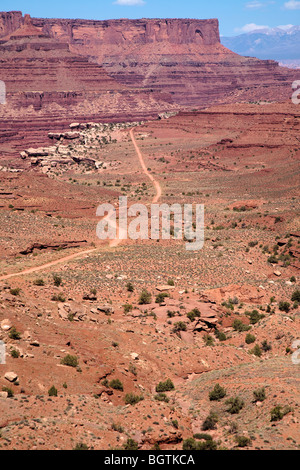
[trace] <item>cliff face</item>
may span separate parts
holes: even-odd
[[[22,12],[18,11],[12,11],[10,12],[0,12],[0,38],[6,36],[19,28],[23,23],[23,17]]]
[[[30,119],[45,123],[51,118],[65,123],[80,120],[123,120],[152,117],[163,111],[186,108],[197,108],[219,103],[255,100],[272,100],[277,101],[290,98],[292,82],[298,78],[295,71],[279,67],[275,61],[262,61],[237,55],[220,44],[218,20],[163,19],[121,20],[98,21],[31,18],[27,15],[22,16],[21,12],[2,12],[0,16],[0,80],[5,81],[7,88],[7,105],[0,108],[1,119]]]
[[[91,57],[105,68],[109,75],[126,86],[170,93],[174,103],[183,106],[201,107],[222,101],[231,100],[232,95],[237,96],[241,90],[248,89],[251,97],[255,99],[287,99],[290,95],[291,82],[296,79],[295,73],[281,67],[275,62],[242,57],[228,50],[220,44],[219,27],[218,20],[170,19],[115,20],[103,21],[40,19],[34,18],[33,23],[43,31],[53,37],[70,44],[71,51]]]
[[[219,24],[217,19],[204,20],[186,19],[151,19],[129,20],[125,19],[101,21],[81,20],[41,19],[34,18],[33,22],[35,26],[43,28],[48,33],[61,38],[71,43],[83,45],[90,43],[102,45],[105,44],[117,45],[121,46],[128,43],[137,45],[157,43],[167,41],[173,44],[195,44],[212,45],[220,43],[219,28]]]

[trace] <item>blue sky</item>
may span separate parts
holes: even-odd
[[[100,19],[131,18],[204,18],[218,18],[220,22],[220,31],[222,35],[228,36],[250,31],[259,27],[273,27],[291,25],[300,25],[300,0],[220,0],[100,0],[52,0],[46,3],[39,0],[0,0],[0,11],[20,10],[24,13],[28,13],[35,17]]]

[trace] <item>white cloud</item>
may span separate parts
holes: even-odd
[[[284,8],[288,10],[296,10],[300,9],[300,1],[292,0],[290,0],[284,4]]]
[[[263,7],[264,5],[264,3],[262,3],[256,0],[255,0],[253,1],[252,1],[246,4],[245,7],[248,9],[258,9]]]
[[[247,3],[246,2],[245,8],[248,9],[260,9],[266,7],[275,3],[274,1],[262,2],[258,0],[253,0]]]
[[[113,3],[115,4],[123,6],[136,6],[145,5],[146,2],[143,0],[117,0]]]
[[[240,28],[235,28],[236,33],[237,32],[244,33],[248,33],[256,30],[263,29],[269,29],[269,26],[263,25],[258,25],[254,23],[249,23],[251,24],[247,24]]]
[[[295,25],[291,24],[287,24],[289,25],[279,25],[278,28],[286,31],[293,27]]]

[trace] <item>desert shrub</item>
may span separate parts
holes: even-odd
[[[122,307],[124,308],[124,313],[127,314],[132,311],[133,307],[132,304],[126,304]]]
[[[189,438],[183,441],[183,450],[188,451],[192,451],[199,450],[197,451],[208,450],[217,450],[218,446],[216,442],[211,439],[203,439],[203,442],[198,442],[193,438]]]
[[[295,283],[296,283],[296,278],[297,277],[293,276],[290,278],[290,282]]]
[[[258,241],[250,241],[248,244],[249,247],[252,248],[258,245]]]
[[[239,397],[232,397],[226,401],[226,404],[230,406],[228,407],[227,411],[231,414],[238,414],[244,406],[244,401]]]
[[[164,293],[162,292],[160,293],[156,296],[155,303],[161,304],[164,303],[165,299],[165,298],[169,297],[169,294],[168,293]]]
[[[120,433],[124,433],[124,428],[119,424],[113,423],[112,426],[112,430],[116,431]]]
[[[216,331],[216,336],[219,341],[226,341],[227,339],[227,337],[225,333],[224,332]]]
[[[197,450],[197,443],[194,438],[189,438],[183,441],[183,450],[188,451]]]
[[[294,302],[300,302],[300,290],[298,289],[294,291],[291,297],[291,300]],[[296,281],[295,279],[294,283]]]
[[[122,382],[118,379],[114,379],[110,381],[109,386],[114,389],[117,390],[123,391],[124,389]]]
[[[218,448],[218,443],[211,439],[207,439],[209,440],[204,440],[204,442],[199,442],[197,445],[197,450],[202,451],[216,451]]]
[[[245,436],[237,436],[235,437],[237,444],[237,446],[241,448],[247,447],[251,445],[251,439]]]
[[[271,255],[268,259],[268,262],[271,264],[277,264],[278,262],[278,260],[276,256],[275,255]]]
[[[249,331],[251,327],[247,325],[246,325],[239,319],[235,319],[232,326],[235,331],[240,332]]]
[[[258,357],[261,357],[262,353],[260,346],[256,344],[252,350],[251,349],[250,353]]]
[[[10,294],[14,296],[18,296],[20,293],[21,289],[19,288],[14,288],[10,289]]]
[[[164,402],[168,403],[169,401],[169,399],[165,393],[158,393],[158,394],[154,396],[155,400],[162,402]]]
[[[15,327],[13,326],[10,330],[8,334],[9,338],[15,340],[20,340],[21,338],[21,334],[17,331]]]
[[[5,387],[2,387],[2,391],[5,392],[9,393],[8,394],[8,398],[13,398],[14,396],[14,392],[11,388],[7,387],[3,386]]]
[[[53,281],[55,286],[58,287],[62,284],[62,279],[61,277],[57,275],[53,275]]]
[[[132,283],[133,282],[128,282],[126,286],[128,292],[134,292],[134,287]]]
[[[123,446],[124,450],[133,451],[139,450],[138,449],[139,447],[137,442],[132,439],[128,438],[126,442]]]
[[[196,308],[194,309],[190,312],[187,315],[188,319],[192,322],[194,322],[197,317],[200,317],[200,311]]]
[[[43,279],[39,278],[40,279],[37,279],[34,281],[33,282],[34,285],[37,286],[44,286],[45,284]]]
[[[209,397],[210,401],[219,401],[225,397],[226,395],[226,389],[219,385],[221,384],[216,384],[213,390],[209,393]]]
[[[185,323],[181,321],[174,323],[173,332],[176,333],[177,333],[181,331],[185,331],[187,330],[187,326],[186,323]]]
[[[58,293],[60,294],[54,294],[51,299],[53,301],[60,302],[64,303],[66,300],[66,299],[62,293]]]
[[[206,346],[213,346],[214,344],[214,340],[212,336],[208,334],[206,335],[205,335],[203,339]]]
[[[55,386],[53,385],[48,391],[48,395],[51,397],[57,397],[58,393],[58,392]]]
[[[283,406],[277,405],[271,411],[271,422],[279,421],[282,420],[285,415],[292,411],[291,407],[289,406],[281,407]]]
[[[290,303],[286,301],[280,301],[279,304],[279,310],[288,313],[290,309]]]
[[[20,354],[20,352],[14,349],[12,350],[11,351],[11,357],[14,358],[19,358]]]
[[[249,317],[250,321],[251,324],[255,324],[259,322],[259,321],[265,317],[265,315],[264,314],[260,314],[257,310],[253,310],[252,312],[245,312],[248,317]]]
[[[249,333],[246,336],[245,340],[246,344],[251,344],[255,342],[256,338],[255,336]]]
[[[253,391],[254,398],[254,402],[263,402],[266,398],[266,394],[264,386],[263,388],[260,388]]]
[[[69,354],[68,354],[63,358],[61,360],[61,364],[67,366],[76,368],[78,365],[79,364],[78,359],[76,356],[73,356]]]
[[[174,286],[175,284],[173,279],[169,279],[168,281],[168,285],[170,286]]]
[[[150,304],[152,300],[151,292],[150,294],[145,288],[141,293],[138,301],[139,305],[143,305]]]
[[[159,382],[159,383],[156,387],[156,392],[160,393],[161,392],[171,391],[175,389],[175,387],[171,379],[168,379],[164,382]]]
[[[135,405],[136,404],[143,400],[144,400],[144,398],[143,396],[135,395],[132,393],[127,393],[125,397],[125,404]]]
[[[216,413],[212,412],[209,412],[211,413],[207,416],[202,425],[202,430],[205,431],[210,430],[214,430],[218,421],[218,417]]]
[[[212,440],[212,436],[210,434],[204,433],[198,433],[194,434],[193,438],[199,440]]]
[[[81,442],[79,443],[77,443],[73,450],[77,450],[75,451],[80,450],[80,451],[83,450],[89,450],[88,446],[85,444]]]
[[[270,343],[269,344],[267,340],[264,340],[261,345],[261,349],[265,352],[269,352],[268,351],[272,350],[272,347]]]

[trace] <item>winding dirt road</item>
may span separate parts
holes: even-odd
[[[98,248],[94,248],[92,249],[86,250],[63,257],[51,262],[38,266],[26,269],[20,272],[8,274],[0,277],[0,281],[7,280],[11,278],[42,271],[49,268],[72,260],[77,258],[81,258],[85,256],[98,250]],[[153,204],[157,203],[161,197],[162,191],[161,187],[159,183],[148,170],[146,166],[141,152],[135,139],[133,129],[131,129],[129,133],[134,146],[142,168],[144,173],[150,180],[153,184],[156,190],[156,193],[152,201]],[[119,238],[110,242],[110,247],[115,247],[119,245],[123,240]],[[107,214],[104,218],[105,219],[109,218],[111,214]]]

